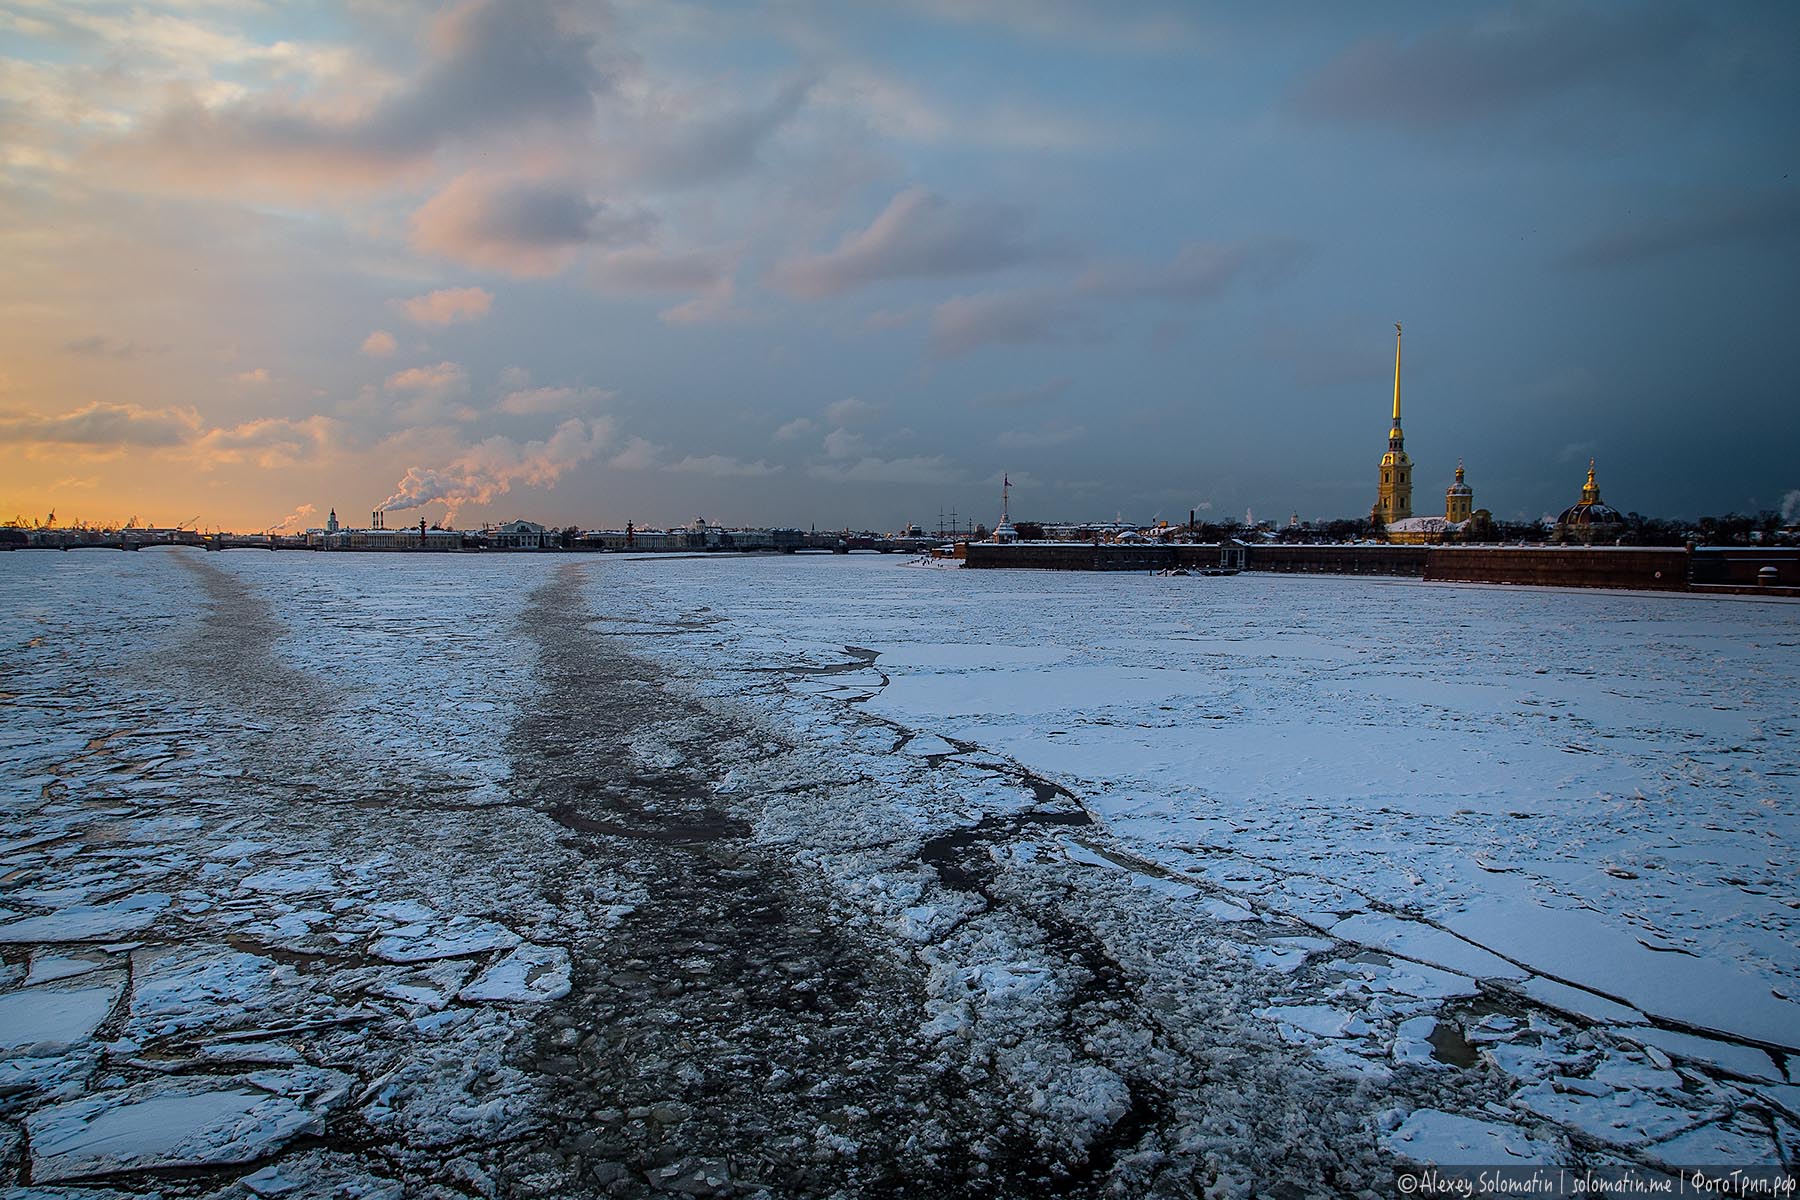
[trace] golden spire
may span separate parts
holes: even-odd
[[[1400,425],[1401,415],[1401,384],[1400,380],[1401,364],[1401,338],[1402,328],[1400,323],[1396,321],[1396,348],[1394,382],[1393,422],[1396,428]]]
[[[1585,485],[1582,492],[1582,501],[1589,504],[1597,503],[1601,497],[1595,476],[1595,460],[1591,457]]]

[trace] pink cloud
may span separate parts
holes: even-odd
[[[456,289],[443,289],[407,299],[399,305],[410,319],[420,324],[445,325],[456,322],[474,320],[486,315],[491,309],[493,298],[491,293],[479,286]]]

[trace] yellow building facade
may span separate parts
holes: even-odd
[[[1405,451],[1401,419],[1401,326],[1397,321],[1392,418],[1387,450],[1381,461],[1378,497],[1371,517],[1384,525],[1412,517],[1412,463]]]
[[[1444,516],[1413,517],[1412,512],[1412,463],[1405,451],[1401,415],[1401,325],[1397,322],[1392,417],[1386,453],[1381,458],[1377,500],[1371,512],[1371,520],[1384,528],[1386,539],[1391,542],[1416,544],[1441,542],[1464,533],[1475,514],[1472,490],[1467,483],[1463,466],[1459,462],[1453,483],[1446,489]]]

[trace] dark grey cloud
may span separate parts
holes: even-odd
[[[1092,336],[1099,324],[1098,308],[1104,301],[1135,301],[1194,304],[1215,300],[1234,286],[1246,282],[1265,286],[1285,279],[1308,252],[1304,244],[1291,239],[1266,238],[1230,243],[1189,243],[1163,263],[1104,262],[1091,266],[1071,284],[1053,284],[955,297],[939,305],[931,315],[930,332],[933,351],[941,357],[955,357],[986,345],[1060,340],[1078,332]]]
[[[356,116],[328,114],[285,97],[257,96],[213,108],[187,100],[165,111],[123,149],[165,172],[202,179],[257,178],[278,171],[286,182],[379,182],[422,161],[446,143],[539,124],[581,121],[592,117],[594,96],[608,86],[592,56],[595,39],[576,30],[553,0],[477,0],[438,17],[431,30],[426,61],[410,79]]]
[[[1303,117],[1327,121],[1391,123],[1423,130],[1444,129],[1504,112],[1580,87],[1624,87],[1643,94],[1666,93],[1689,73],[1680,66],[1698,56],[1698,37],[1707,27],[1697,13],[1671,4],[1598,8],[1562,3],[1516,5],[1500,10],[1451,9],[1456,19],[1415,38],[1391,34],[1358,42],[1332,59],[1289,98],[1290,109]]]
[[[49,415],[24,413],[0,414],[0,441],[73,445],[162,447],[186,444],[199,435],[199,416],[191,409],[147,409],[131,404],[96,402],[68,413]]]
[[[490,267],[518,275],[546,275],[561,269],[576,250],[588,244],[619,245],[646,241],[655,230],[655,217],[642,211],[622,212],[590,197],[583,187],[564,181],[464,176],[422,207],[413,219],[413,243],[417,248],[474,265]]]
[[[1641,222],[1591,237],[1558,260],[1562,266],[1579,269],[1597,269],[1640,262],[1675,255],[1690,250],[1735,244],[1788,245],[1800,236],[1800,193],[1790,189],[1782,192],[1716,202],[1674,217]]]
[[[991,204],[956,205],[925,189],[914,188],[901,192],[867,228],[848,234],[832,252],[789,259],[775,268],[774,281],[792,295],[816,299],[886,280],[943,277],[983,273],[1051,256],[1055,251],[1027,235],[1031,213],[1020,206]]]

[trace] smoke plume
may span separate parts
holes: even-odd
[[[294,512],[270,527],[269,532],[284,532],[297,527],[316,511],[316,505],[308,503],[300,505]]]
[[[464,505],[486,505],[516,486],[551,486],[566,471],[588,460],[607,445],[613,432],[609,418],[587,421],[577,418],[563,422],[547,439],[520,443],[502,436],[488,437],[442,467],[410,467],[380,508],[396,512],[440,502],[447,507],[446,519],[451,521]]]

